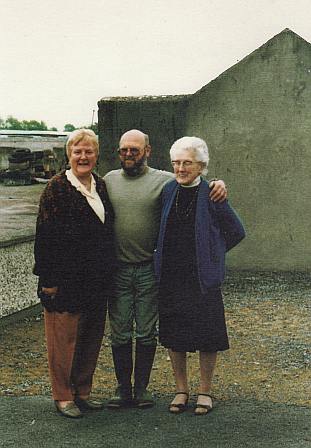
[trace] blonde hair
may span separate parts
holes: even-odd
[[[94,131],[90,129],[80,128],[82,129],[77,129],[70,133],[69,137],[66,143],[66,153],[68,158],[69,158],[71,154],[72,146],[79,144],[81,141],[86,140],[90,141],[94,148],[98,157],[99,153],[99,147],[98,138]]]

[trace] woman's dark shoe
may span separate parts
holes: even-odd
[[[57,401],[55,401],[55,405],[58,413],[59,413],[63,416],[69,418],[81,418],[83,415],[80,410],[76,405],[74,402],[70,402],[70,403],[64,406],[60,406],[59,402]]]
[[[198,400],[195,408],[194,413],[196,416],[200,416],[208,414],[212,409],[213,407],[212,397],[209,394],[205,393],[199,393],[198,396]],[[199,397],[202,396],[209,397],[210,400],[207,400],[211,403],[205,404],[199,402]]]
[[[98,400],[92,399],[83,399],[79,397],[76,397],[75,399],[75,403],[78,407],[79,409],[83,411],[92,410],[99,410],[103,409],[104,405],[104,403]]]
[[[176,392],[175,397],[178,395],[185,395],[186,397],[186,399],[184,403],[171,403],[169,406],[169,412],[175,414],[179,414],[184,412],[187,408],[188,401],[189,395],[187,392]]]

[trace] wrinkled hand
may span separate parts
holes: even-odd
[[[58,290],[58,287],[56,286],[54,287],[49,287],[51,288],[43,287],[42,288],[42,292],[50,296],[55,296]]]
[[[211,181],[208,186],[212,189],[209,196],[210,196],[211,200],[215,202],[223,202],[227,197],[227,189],[225,184],[223,180],[218,180],[214,181]]]

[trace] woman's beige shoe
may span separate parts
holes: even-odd
[[[70,402],[70,403],[64,406],[60,406],[58,401],[55,401],[55,405],[58,413],[59,413],[63,416],[69,418],[81,418],[83,415],[80,410],[76,405],[74,402]]]
[[[186,392],[176,392],[175,395],[175,399],[177,395],[185,395],[186,399],[185,399],[184,403],[174,403],[172,402],[169,406],[169,412],[173,414],[179,414],[185,411],[186,411],[188,402],[189,394]]]
[[[194,413],[196,416],[200,416],[205,415],[211,411],[213,407],[212,398],[209,394],[205,393],[199,393],[198,396],[198,400],[195,407]],[[210,404],[206,404],[200,403],[198,402],[200,396],[209,397],[210,401],[209,399]]]

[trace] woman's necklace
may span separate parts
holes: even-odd
[[[177,191],[175,202],[175,209],[176,215],[179,221],[182,222],[186,220],[189,216],[196,202],[197,197],[198,193],[198,187],[194,187],[195,191],[193,195],[191,200],[187,206],[188,207],[182,207],[180,204],[180,198],[179,196],[181,187],[179,187]]]

